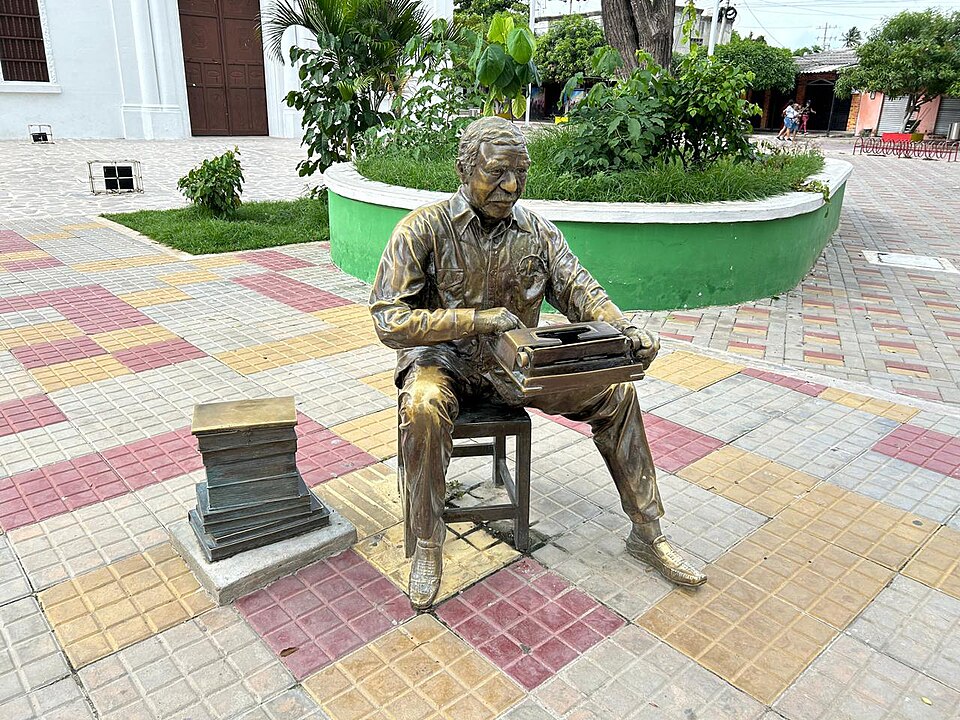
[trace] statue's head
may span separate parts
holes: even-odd
[[[523,192],[530,163],[524,136],[516,126],[508,120],[497,117],[483,117],[469,124],[461,135],[456,166],[466,196],[474,210],[484,219],[494,221],[509,217],[515,204]]]

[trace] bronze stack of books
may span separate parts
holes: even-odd
[[[329,525],[329,511],[307,487],[296,466],[296,411],[293,397],[202,404],[195,407],[192,432],[197,439],[205,468],[206,481],[196,484],[197,506],[187,514],[207,560],[214,562],[244,551],[293,537]]]

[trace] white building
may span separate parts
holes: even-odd
[[[271,0],[0,0],[0,138],[26,138],[28,123],[51,124],[55,137],[165,139],[204,135],[264,135],[300,137],[300,114],[283,103],[286,93],[299,86],[296,70],[266,54],[256,30],[260,12],[272,7]],[[453,0],[424,0],[437,16],[452,17]],[[289,30],[286,46],[309,43],[309,33]]]

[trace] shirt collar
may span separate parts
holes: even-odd
[[[449,199],[449,208],[452,221],[455,230],[459,236],[463,236],[469,226],[475,221],[477,230],[482,232],[479,219],[469,202],[462,187]],[[512,209],[511,216],[508,222],[513,226],[528,233],[533,232],[529,216],[526,210],[515,204]]]

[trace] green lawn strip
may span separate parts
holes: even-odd
[[[321,198],[290,201],[253,202],[244,203],[230,219],[218,218],[196,207],[165,210],[149,210],[119,214],[105,214],[103,217],[135,230],[160,243],[185,252],[197,255],[247,250],[329,239],[327,202],[325,194]]]

